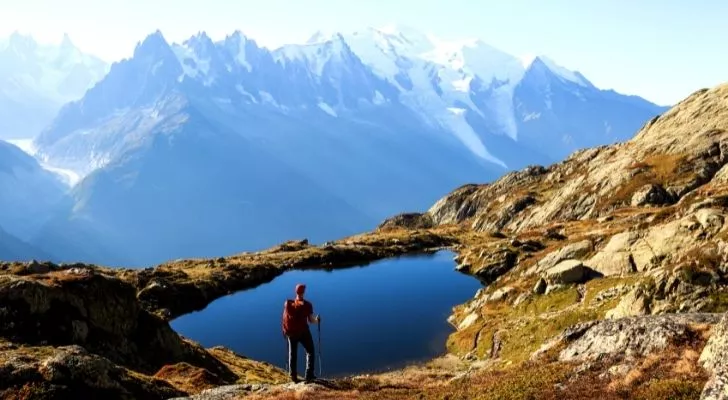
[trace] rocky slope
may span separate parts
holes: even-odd
[[[532,167],[506,176],[493,184],[463,186],[436,203],[426,214],[403,214],[386,221],[374,232],[314,247],[306,242],[288,242],[269,250],[226,258],[175,261],[147,270],[112,269],[80,265],[12,263],[0,267],[0,301],[2,350],[0,362],[0,396],[15,398],[58,398],[81,393],[136,398],[190,397],[200,399],[246,398],[251,399],[440,399],[445,398],[524,399],[720,399],[728,397],[728,377],[725,366],[728,299],[726,262],[728,258],[728,192],[725,150],[728,145],[728,84],[698,92],[647,125],[630,142],[578,152],[564,162],[548,167]],[[388,374],[352,377],[321,386],[283,384],[283,372],[245,359],[223,349],[204,349],[172,332],[164,320],[200,308],[224,294],[258,285],[289,269],[341,267],[411,252],[432,251],[446,246],[455,250],[459,270],[477,276],[485,285],[472,300],[455,308],[449,320],[456,329],[448,340],[448,356]]]
[[[0,226],[0,259],[11,261],[19,261],[37,259],[48,259],[52,257],[42,251],[24,242],[8,233]]]

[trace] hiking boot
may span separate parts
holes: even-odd
[[[290,377],[291,381],[295,384],[299,383],[299,381],[298,377]]]
[[[307,376],[305,379],[305,383],[307,383],[307,384],[315,382],[318,379],[314,376]]]

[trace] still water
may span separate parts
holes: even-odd
[[[179,333],[208,347],[222,345],[250,358],[269,362],[286,369],[287,346],[281,332],[281,317],[285,298],[294,298],[294,288],[297,283],[307,284],[306,298],[313,303],[314,313],[321,315],[321,344],[323,375],[329,377],[388,370],[444,354],[446,339],[453,329],[446,321],[453,307],[470,299],[481,286],[477,280],[454,270],[453,254],[446,250],[433,255],[411,256],[378,261],[365,266],[327,271],[292,271],[275,278],[272,282],[216,300],[203,310],[182,316],[173,321],[171,325]],[[299,347],[298,371],[303,374],[305,352]],[[318,344],[318,332],[315,325],[310,325],[314,342]],[[317,361],[316,374],[320,370]]]

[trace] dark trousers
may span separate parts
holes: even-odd
[[[297,369],[297,364],[298,344],[300,343],[306,352],[306,364],[305,379],[313,379],[314,375],[314,366],[315,362],[314,343],[310,330],[307,329],[303,334],[291,337],[292,336],[287,336],[288,344],[288,355],[289,373],[293,381],[298,380]]]

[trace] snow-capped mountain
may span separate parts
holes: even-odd
[[[537,57],[529,65],[523,77],[515,88],[513,97],[516,125],[520,143],[532,149],[540,151],[555,160],[562,159],[575,149],[592,147],[624,140],[630,137],[629,132],[635,132],[646,116],[658,114],[662,109],[637,96],[625,96],[609,90],[601,90],[595,87],[583,76],[577,72],[570,72],[556,65],[546,57]]]
[[[15,146],[0,140],[0,225],[10,234],[26,241],[37,233],[55,211],[68,189],[58,176],[42,168],[36,160]]]
[[[217,43],[202,32],[179,44],[169,44],[159,31],[139,43],[132,58],[113,64],[107,76],[77,101],[65,106],[54,121],[34,142],[41,160],[51,165],[75,171],[85,178],[73,189],[72,200],[33,241],[63,259],[114,263],[148,264],[176,257],[218,255],[267,246],[279,241],[305,236],[317,242],[372,228],[380,219],[400,211],[423,209],[450,189],[464,183],[490,180],[511,169],[551,162],[586,143],[624,140],[662,109],[643,100],[601,91],[582,76],[541,57],[526,65],[521,60],[479,41],[446,42],[409,30],[369,29],[351,34],[315,35],[304,44],[284,46],[271,52],[238,31]],[[588,112],[582,115],[569,114],[575,104]]]
[[[75,47],[66,34],[59,45],[40,45],[31,37],[15,32],[10,37],[0,40],[0,139],[7,138],[17,139],[34,137],[50,123],[63,104],[81,98],[86,90],[105,75],[108,65],[97,58],[83,53]]]

